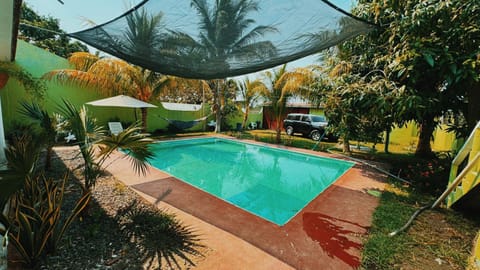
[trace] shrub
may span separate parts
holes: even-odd
[[[61,214],[61,209],[67,176],[65,176],[61,182],[55,182],[42,176],[38,176],[32,177],[28,176],[25,180],[23,188],[13,197],[12,202],[13,207],[11,215],[0,215],[0,223],[4,224],[7,229],[0,230],[0,234],[8,237],[9,241],[15,248],[21,257],[24,264],[29,267],[36,267],[47,253],[54,253],[63,235],[72,222],[88,203],[90,194],[86,194],[78,200],[75,207],[67,218],[63,218]]]

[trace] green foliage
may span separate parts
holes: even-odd
[[[431,148],[429,142],[433,130],[437,123],[435,119],[447,112],[463,115],[469,119],[478,119],[478,112],[469,111],[468,105],[471,90],[475,90],[479,76],[479,59],[480,51],[476,42],[480,36],[480,22],[479,1],[431,1],[409,0],[404,1],[392,0],[376,0],[372,1],[360,1],[354,14],[383,26],[374,30],[368,35],[346,43],[341,46],[340,58],[347,60],[352,59],[360,74],[364,74],[371,70],[379,69],[384,71],[388,79],[399,85],[403,85],[407,94],[400,106],[395,109],[401,113],[403,121],[414,120],[422,126],[417,153],[421,155],[431,155]],[[468,123],[476,123],[469,120]]]
[[[310,84],[312,78],[310,70],[304,69],[298,69],[291,71],[287,71],[287,66],[286,64],[272,72],[267,71],[263,74],[267,82],[264,87],[260,89],[262,97],[266,99],[271,107],[274,119],[277,124],[276,131],[276,143],[280,143],[281,139],[281,132],[283,123],[282,121],[285,116],[286,110],[286,105],[289,98],[296,95],[300,96],[304,96],[304,89],[306,85]]]
[[[11,216],[0,215],[0,222],[5,225],[6,229],[0,230],[0,235],[7,235],[9,241],[16,249],[21,256],[24,263],[30,267],[35,267],[44,257],[48,253],[54,253],[63,235],[72,222],[88,203],[90,194],[85,195],[79,199],[71,213],[66,219],[62,217],[61,210],[65,188],[66,176],[59,182],[55,182],[51,179],[39,176],[31,177],[27,175],[22,190],[16,194],[12,202],[14,208]]]
[[[46,110],[41,109],[37,103],[33,103],[21,102],[21,107],[19,110],[20,113],[25,116],[39,125],[40,131],[37,135],[39,139],[45,143],[47,152],[45,159],[45,169],[48,170],[51,166],[52,150],[57,140],[58,130],[58,122],[55,116],[51,116]]]
[[[365,243],[362,255],[362,266],[366,269],[392,269],[395,262],[405,249],[407,242],[411,240],[407,234],[400,234],[393,238],[387,234],[403,226],[410,216],[416,209],[407,202],[412,200],[400,190],[392,187],[383,192],[380,201],[380,205],[373,214],[373,219],[368,241]]]
[[[253,12],[258,12],[259,8],[258,4],[254,1],[236,1],[220,0],[210,5],[211,2],[199,0],[194,0],[190,3],[192,7],[200,17],[200,23],[198,27],[200,40],[196,40],[187,33],[175,32],[172,31],[170,39],[167,43],[174,44],[180,44],[187,47],[189,50],[176,50],[189,55],[180,55],[178,61],[182,61],[182,56],[191,60],[194,57],[198,57],[200,63],[202,58],[206,56],[213,59],[220,66],[228,66],[228,59],[229,55],[244,56],[248,57],[252,55],[275,55],[276,49],[270,41],[258,41],[258,39],[271,32],[276,32],[275,28],[271,26],[257,25],[254,19],[249,18],[249,14]],[[226,115],[223,110],[227,103],[230,84],[226,79],[219,79],[217,80],[210,80],[208,83],[213,94],[213,110],[216,114],[216,125],[215,132],[221,132],[222,118]]]
[[[412,162],[402,169],[399,176],[412,182],[415,188],[424,193],[429,193],[433,195],[440,195],[444,190],[447,185],[450,171],[450,166],[451,160],[440,159],[422,160],[420,159],[416,162]]]
[[[83,44],[77,41],[72,42],[70,38],[68,38],[65,32],[60,28],[58,19],[48,16],[41,16],[39,15],[24,3],[23,2],[21,9],[21,22],[19,32],[19,38],[28,42],[29,43],[41,48],[45,49],[57,55],[65,58],[69,57],[71,53],[81,51],[88,51],[88,48]]]
[[[60,183],[37,175],[38,161],[43,142],[32,130],[31,127],[11,135],[9,144],[6,150],[7,165],[10,170],[0,179],[0,209],[4,209],[10,199],[10,210],[5,216],[2,212],[0,219],[0,223],[4,225],[6,229],[0,230],[0,234],[8,237],[9,241],[18,251],[26,265],[33,267],[49,252],[54,252],[65,231],[88,201],[89,197],[84,197],[80,199],[71,215],[65,218],[61,214],[61,209],[66,178],[66,176]]]
[[[327,66],[326,71],[330,70],[330,76],[325,76],[318,78],[316,82],[311,86],[313,90],[313,99],[323,104],[329,123],[330,132],[337,134],[343,139],[344,145],[344,152],[350,152],[349,143],[350,139],[364,142],[369,141],[375,144],[382,141],[383,132],[391,129],[394,124],[402,122],[396,109],[401,99],[404,88],[399,88],[394,84],[386,79],[380,71],[381,76],[376,75],[374,71],[360,77],[356,70],[352,70],[352,64],[341,61],[339,62],[330,62],[331,66]],[[330,61],[338,60],[332,58]]]
[[[31,177],[37,172],[37,164],[41,148],[41,144],[30,127],[23,130],[24,132],[18,132],[10,135],[10,140],[9,144],[5,150],[5,154],[7,162],[7,171],[2,173],[0,180],[0,209],[4,209],[4,207],[13,194],[14,194],[22,188],[27,177]]]
[[[256,104],[260,97],[260,93],[262,92],[265,87],[265,85],[259,80],[250,81],[247,77],[246,79],[242,81],[237,83],[238,84],[237,88],[239,93],[243,100],[244,116],[242,122],[242,128],[243,130],[247,128],[247,122],[250,109],[252,107]]]
[[[7,167],[22,177],[31,176],[36,172],[37,168],[37,163],[42,145],[40,140],[31,133],[27,133],[23,134],[17,134],[13,136],[9,144],[5,150],[6,159],[7,159]]]
[[[166,266],[169,269],[183,269],[182,265],[195,266],[192,260],[192,256],[202,256],[199,249],[203,247],[199,242],[199,237],[189,228],[177,221],[173,215],[158,211],[145,208],[133,207],[138,203],[134,201],[131,205],[120,211],[119,216],[123,220],[122,222],[125,226],[125,231],[128,237],[137,239],[144,248],[143,252],[139,254],[145,260],[147,265],[151,266],[158,262],[158,268],[161,269]]]
[[[362,269],[401,269],[405,267],[436,269],[439,265],[434,259],[440,259],[454,269],[465,269],[468,257],[470,256],[471,242],[478,230],[478,218],[470,220],[458,213],[447,209],[427,210],[419,216],[408,230],[391,237],[387,234],[403,226],[415,211],[422,205],[430,204],[435,198],[422,193],[417,190],[399,186],[392,183],[387,185],[380,198],[380,205],[376,208],[368,238],[365,242],[362,254]]]
[[[0,73],[4,73],[13,78],[19,81],[19,83],[23,85],[27,93],[37,99],[42,99],[46,91],[46,87],[43,81],[33,77],[31,74],[13,62],[4,62],[0,61]]]
[[[142,129],[138,123],[127,128],[117,135],[107,135],[105,129],[97,124],[95,119],[89,115],[85,106],[79,109],[69,102],[64,99],[64,105],[60,108],[60,113],[65,120],[65,127],[70,130],[75,134],[85,165],[83,173],[85,178],[84,193],[90,193],[102,171],[104,164],[115,150],[122,149],[127,153],[130,160],[135,171],[140,174],[145,174],[148,160],[153,154],[148,147],[153,141],[147,134],[141,133]]]

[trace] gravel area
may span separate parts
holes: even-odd
[[[46,261],[42,264],[41,269],[170,269],[192,269],[192,263],[196,264],[205,258],[208,248],[201,245],[201,236],[197,235],[195,231],[171,215],[161,211],[110,175],[105,175],[99,178],[93,192],[93,197],[89,214],[74,221],[62,240],[57,254],[48,256]],[[82,178],[81,171],[83,162],[77,148],[71,147],[61,147],[55,149],[55,154],[53,162],[54,168],[51,173],[50,177],[61,178],[66,171],[70,171],[65,194],[65,212],[72,208],[81,191],[80,182]],[[169,267],[168,262],[164,259],[179,249],[188,250],[186,259],[174,255],[180,267]]]

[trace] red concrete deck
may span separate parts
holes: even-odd
[[[363,238],[371,224],[371,216],[379,200],[365,192],[370,189],[383,189],[384,176],[367,167],[356,165],[310,203],[284,226],[279,226],[247,212],[152,167],[147,176],[138,176],[134,174],[126,159],[117,159],[108,169],[117,179],[123,182],[148,200],[164,210],[175,213],[184,223],[193,227],[204,239],[203,243],[212,250],[196,269],[356,269],[359,265]],[[298,151],[311,153],[324,156],[332,156],[311,151],[294,149]]]

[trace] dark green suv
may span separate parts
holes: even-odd
[[[310,114],[292,113],[287,115],[287,118],[285,119],[283,124],[287,134],[290,135],[294,135],[294,133],[300,133],[311,138],[312,140],[319,141],[322,137],[330,140],[337,140],[336,136],[332,134],[324,134],[328,123],[324,116]]]

